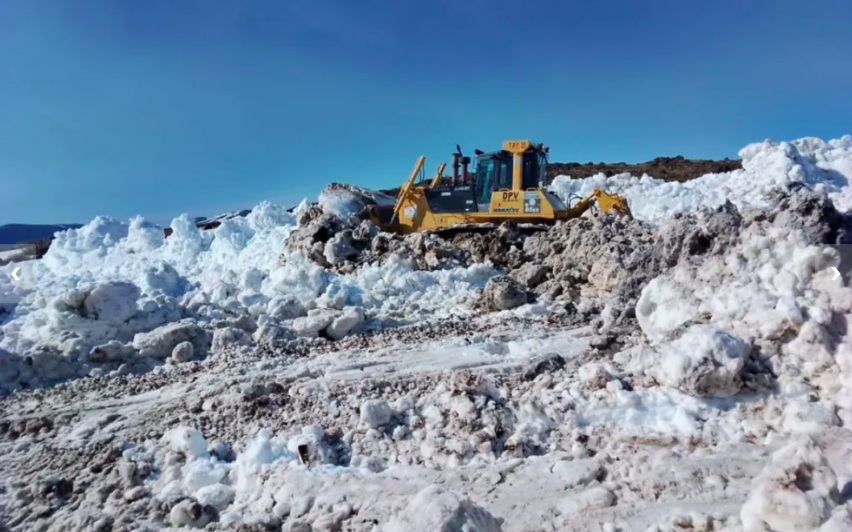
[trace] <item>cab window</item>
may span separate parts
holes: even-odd
[[[539,152],[526,152],[523,157],[523,170],[522,185],[523,189],[529,189],[542,187],[546,182],[547,159],[546,154]]]
[[[500,162],[500,169],[497,189],[512,189],[512,177],[513,165],[511,159],[503,158]]]
[[[484,204],[490,202],[492,188],[494,184],[495,161],[492,157],[487,159],[480,159],[477,163],[474,190],[477,203]]]
[[[539,172],[538,171],[538,158],[536,153],[528,152],[523,155],[523,167],[522,188],[525,189],[538,187]]]

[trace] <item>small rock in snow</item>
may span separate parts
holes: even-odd
[[[485,287],[483,296],[486,308],[493,310],[509,310],[528,303],[528,295],[515,280],[507,276],[498,276],[489,280]]]
[[[524,264],[519,268],[511,273],[511,276],[520,283],[530,288],[535,288],[540,284],[549,270],[547,266],[533,262],[529,262]]]

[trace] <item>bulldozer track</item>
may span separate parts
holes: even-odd
[[[430,234],[438,236],[444,239],[451,239],[463,234],[484,234],[492,232],[504,226],[520,233],[529,235],[548,230],[554,224],[547,224],[543,223],[535,224],[520,224],[509,222],[505,222],[498,224],[493,223],[481,224],[467,224],[454,226],[425,232],[426,234]]]

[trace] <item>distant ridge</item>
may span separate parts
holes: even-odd
[[[79,228],[82,224],[33,225],[27,224],[5,224],[0,227],[0,245],[10,245],[39,240],[44,240],[51,239],[56,232]]]

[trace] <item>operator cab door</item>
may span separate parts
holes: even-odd
[[[482,212],[488,212],[490,207],[491,199],[493,192],[501,190],[512,190],[512,170],[513,166],[511,154],[501,152],[492,154],[483,155],[478,157],[475,175],[474,191],[478,208]]]
[[[523,156],[522,190],[529,190],[541,188],[545,188],[546,184],[547,157],[545,153],[540,151],[527,151]]]

